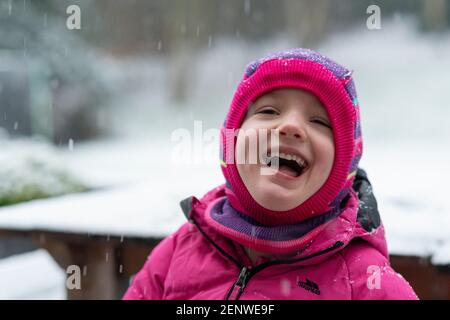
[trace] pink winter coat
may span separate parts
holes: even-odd
[[[360,221],[371,217],[358,217],[358,198],[353,191],[343,212],[328,225],[305,250],[293,256],[279,256],[270,259],[262,258],[253,266],[243,247],[216,232],[205,223],[204,215],[208,204],[219,197],[225,196],[224,187],[220,186],[207,193],[200,201],[193,197],[181,204],[189,221],[184,224],[173,234],[162,241],[154,248],[140,272],[135,277],[123,299],[259,299],[385,299],[418,299],[408,282],[390,266],[384,232],[382,224],[369,232],[364,229]]]

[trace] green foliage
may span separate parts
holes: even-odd
[[[57,153],[53,149],[46,145],[29,141],[18,140],[14,141],[3,141],[0,139],[2,146],[0,153],[0,162],[3,164],[0,167],[0,206],[10,205],[32,200],[57,196],[72,193],[88,191],[90,189],[85,184],[75,177],[65,168],[58,161]]]

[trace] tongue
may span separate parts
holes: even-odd
[[[293,177],[297,177],[298,175],[298,173],[293,169],[288,166],[284,165],[282,165],[279,167],[279,171],[284,173],[288,175]]]

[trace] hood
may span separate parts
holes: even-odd
[[[253,62],[249,64],[235,92],[221,132],[221,168],[226,180],[226,188],[228,199],[234,209],[245,215],[258,223],[268,226],[294,224],[318,216],[331,210],[340,205],[340,201],[349,193],[363,149],[360,120],[360,109],[352,76],[352,71],[317,52],[309,49],[296,48],[289,50],[276,52]],[[287,88],[303,90],[313,94],[321,103],[325,109],[330,119],[335,148],[334,162],[330,173],[323,186],[311,196],[296,207],[286,211],[276,211],[266,208],[258,203],[253,197],[239,174],[235,157],[236,144],[238,131],[241,127],[250,106],[257,98],[271,91],[282,88]]]

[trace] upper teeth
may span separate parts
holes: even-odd
[[[301,167],[305,167],[306,165],[306,161],[298,156],[296,155],[289,154],[283,153],[274,153],[273,155],[272,153],[272,157],[278,157],[289,160],[293,160],[297,162]]]

